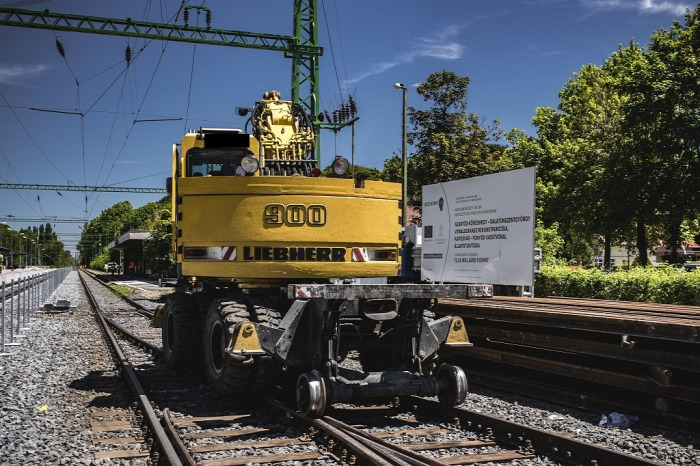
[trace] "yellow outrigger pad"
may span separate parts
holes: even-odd
[[[454,317],[451,322],[450,328],[448,332],[446,339],[445,344],[452,347],[456,347],[473,346],[473,345],[469,340],[465,325],[463,319],[460,317]]]
[[[239,324],[228,346],[228,351],[234,354],[242,355],[259,354],[266,354],[262,348],[258,337],[258,333],[254,323],[247,321]]]

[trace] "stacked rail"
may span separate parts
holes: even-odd
[[[437,312],[463,316],[474,347],[454,350],[447,358],[457,358],[469,377],[470,382],[522,393],[581,408],[604,411],[615,411],[639,416],[642,420],[696,431],[700,430],[700,307],[566,298],[535,298],[494,297],[488,300],[441,300]]]

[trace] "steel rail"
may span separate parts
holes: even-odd
[[[110,282],[106,282],[100,278],[97,274],[92,273],[91,271],[82,270],[87,274],[103,285],[120,298],[128,303],[134,307],[138,309],[138,312],[145,316],[152,318],[155,314],[155,312],[145,308],[144,306],[137,302],[122,294],[118,291],[109,286],[109,283],[114,283],[118,284],[118,281]]]
[[[142,347],[154,354],[162,354],[162,348],[147,341],[132,333],[108,317],[104,317],[107,323],[118,332]],[[97,279],[96,281],[107,288],[121,298],[125,300],[130,304],[138,308],[139,308],[139,313],[148,317],[153,317],[154,313],[147,310],[141,306],[118,293],[106,284]]]
[[[638,457],[593,444],[587,443],[558,434],[527,426],[493,416],[459,407],[447,407],[435,401],[417,397],[411,397],[411,401],[421,409],[431,412],[441,412],[446,414],[451,418],[457,418],[463,426],[475,426],[484,431],[490,429],[496,439],[500,442],[517,447],[530,446],[537,453],[567,464],[586,464],[600,466],[651,466],[657,463]]]
[[[124,354],[114,334],[110,331],[106,320],[96,300],[89,289],[80,271],[79,274],[84,289],[106,336],[114,352],[114,356],[121,367],[134,396],[137,398],[137,402],[144,415],[144,420],[148,425],[169,464],[173,466],[181,466],[182,463],[178,454],[171,443],[167,434],[160,423],[160,419],[153,408],[148,397],[138,379],[135,370]]]
[[[444,466],[444,462],[424,456],[402,447],[374,436],[329,416],[324,416],[323,420],[332,426],[346,433],[369,447],[380,451],[388,458],[392,458],[400,464],[422,465],[435,466]]]
[[[603,299],[564,297],[553,296],[538,298],[500,297],[494,298],[500,301],[512,302],[516,303],[528,300],[533,303],[552,304],[558,306],[581,306],[591,308],[601,309],[624,310],[629,309],[649,311],[654,313],[669,314],[678,314],[680,315],[689,314],[697,316],[699,311],[698,306],[649,302],[626,301]]]
[[[180,457],[185,459],[187,466],[196,466],[196,463],[190,454],[187,448],[172,422],[169,408],[165,408],[163,411],[163,424],[167,434],[174,446],[179,451]]]
[[[444,299],[439,302],[436,312],[467,317],[474,317],[523,324],[532,323],[535,318],[538,325],[560,327],[575,330],[597,331],[603,333],[622,334],[676,341],[696,342],[700,341],[700,315],[693,320],[683,319],[665,320],[644,319],[640,316],[623,315],[610,313],[596,312],[592,309],[580,311],[550,305],[534,307],[525,303],[511,303],[494,300]]]
[[[369,464],[379,466],[395,466],[399,464],[403,465],[406,463],[399,463],[386,457],[386,455],[380,455],[370,450],[362,443],[342,430],[335,427],[328,423],[325,418],[319,419],[310,418],[300,413],[281,402],[271,398],[263,398],[261,399],[275,408],[283,410],[288,414],[297,418],[327,434],[343,444],[359,459],[361,464]]]

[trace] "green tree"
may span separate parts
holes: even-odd
[[[559,263],[558,257],[560,257],[564,247],[564,240],[560,234],[558,223],[554,222],[550,227],[545,227],[541,220],[537,218],[536,222],[535,235],[535,246],[541,248],[542,252],[542,265],[558,265]]]
[[[108,262],[117,260],[116,252],[113,258],[107,246],[109,242],[119,235],[125,223],[128,223],[129,216],[133,213],[133,208],[130,202],[126,201],[122,201],[104,210],[94,219],[84,225],[78,248],[80,252],[80,258],[81,264],[94,268],[100,269]]]
[[[408,114],[412,130],[407,133],[408,143],[415,148],[408,161],[408,204],[420,208],[423,185],[456,180],[502,171],[513,168],[503,156],[505,148],[497,143],[503,133],[497,119],[487,123],[473,113],[467,112],[467,89],[471,79],[457,75],[453,71],[444,71],[430,74],[428,79],[417,87],[417,93],[427,102],[431,103],[431,107],[426,110],[419,110],[413,107],[408,108]],[[384,163],[382,180],[400,182],[402,162],[399,156],[395,155]]]
[[[364,165],[355,164],[354,169],[354,173],[356,178],[366,180],[372,180],[376,181],[380,179],[381,175],[381,171],[379,169],[363,166]],[[329,165],[324,168],[322,172],[322,176],[327,177],[338,177],[334,173],[332,169],[332,165]],[[349,170],[342,176],[339,178],[351,179],[353,175],[353,167],[351,166]]]
[[[621,130],[622,112],[621,108],[623,97],[617,92],[614,76],[610,68],[615,64],[609,60],[601,67],[586,65],[567,84],[560,93],[563,131],[559,142],[564,160],[564,175],[560,189],[560,212],[566,212],[569,226],[569,236],[566,249],[571,257],[589,257],[584,263],[589,263],[595,251],[591,250],[592,242],[596,242],[595,235],[601,235],[604,240],[605,264],[610,262],[611,245],[628,239],[634,210],[634,205],[629,197],[628,174],[624,160],[630,152],[629,140]]]
[[[635,242],[635,221],[645,226],[647,205],[639,201],[648,195],[644,185],[635,178],[635,171],[630,169],[635,160],[632,139],[623,127],[626,94],[620,91],[620,81],[634,61],[641,57],[641,50],[633,44],[627,48],[622,48],[601,66],[586,65],[569,80],[559,94],[560,100],[557,110],[545,107],[537,109],[533,122],[537,129],[537,137],[526,136],[522,131],[512,131],[507,138],[514,146],[507,152],[514,164],[537,167],[538,217],[546,228],[557,223],[565,241],[562,252],[564,258],[575,263],[588,264],[598,248],[598,238],[603,238],[605,261],[609,263],[612,243]],[[646,259],[646,236],[638,231],[636,240],[642,252],[639,258]]]
[[[102,269],[107,262],[119,260],[118,252],[109,250],[108,244],[122,234],[131,229],[146,230],[169,233],[170,215],[170,196],[165,196],[158,201],[149,203],[136,209],[127,201],[120,202],[104,210],[94,219],[84,226],[79,245],[81,264],[97,269]],[[152,263],[145,263],[143,268],[154,270],[170,270],[167,255],[161,252],[166,244],[165,250],[170,251],[170,237],[163,237],[159,234],[155,243],[148,246],[154,255],[152,258],[145,254]],[[163,221],[169,226],[163,231]]]
[[[675,21],[669,31],[662,29],[655,32],[642,61],[632,68],[627,79],[623,81],[621,87],[630,97],[626,105],[625,125],[636,144],[636,153],[646,161],[647,176],[653,176],[650,202],[659,213],[661,229],[666,233],[665,241],[671,252],[671,262],[683,260],[676,255],[682,239],[682,224],[698,215],[700,202],[700,191],[697,186],[700,175],[700,73],[700,4],[694,11],[687,14],[684,25]]]
[[[171,224],[169,212],[166,213],[156,224],[152,230],[150,238],[144,241],[143,250],[144,254],[145,266],[157,273],[169,276],[175,275],[175,263],[172,256],[172,247]]]

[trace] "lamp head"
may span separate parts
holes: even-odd
[[[394,84],[394,88],[397,89],[405,89],[405,87],[402,83],[398,83],[398,82]]]

